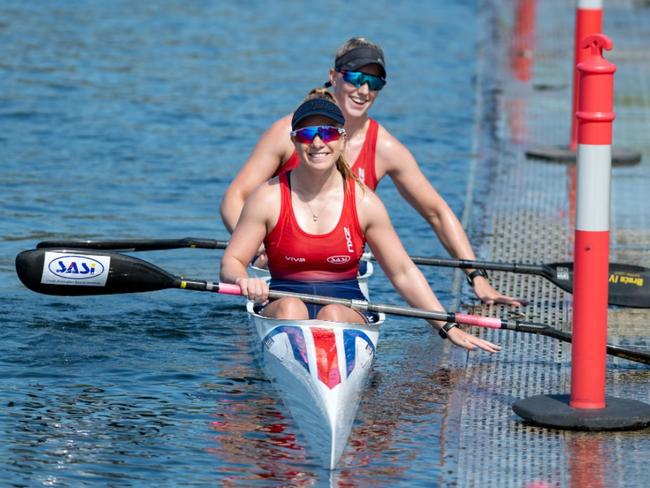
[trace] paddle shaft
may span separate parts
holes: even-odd
[[[410,256],[414,263],[420,265],[460,268],[465,269],[484,269],[542,276],[563,290],[573,293],[573,263],[569,262],[562,263],[538,264],[509,263],[414,256]],[[55,248],[132,251],[166,250],[170,249],[185,248],[226,249],[228,241],[187,237],[178,239],[135,239],[113,240],[51,240],[38,243],[37,248]],[[642,267],[624,264],[610,263],[608,304],[627,307],[650,308],[650,270]],[[373,253],[364,253],[364,258],[375,260]]]
[[[489,328],[515,331],[551,337],[567,343],[572,343],[572,335],[567,332],[560,331],[544,324],[525,321],[509,320],[458,313],[431,311],[416,308],[395,306],[380,304],[375,304],[361,300],[327,297],[272,290],[269,293],[269,298],[274,299],[289,297],[294,297],[306,302],[323,305],[338,304],[357,310],[412,317]],[[181,281],[180,288],[192,289],[202,291],[211,291],[223,294],[242,295],[238,285],[200,281]],[[608,354],[625,359],[650,365],[650,353],[632,350],[608,344],[606,349]]]
[[[43,241],[37,244],[37,248],[42,249],[47,248],[88,249],[108,251],[136,252],[140,251],[165,250],[184,248],[225,249],[229,241],[224,241],[199,238],[187,237],[178,239],[134,239],[112,240],[55,240]],[[572,291],[571,283],[566,280],[558,280],[553,278],[553,269],[546,269],[544,265],[513,263],[501,263],[495,262],[410,256],[415,264],[421,265],[470,269],[482,269],[539,275],[547,278],[566,291]],[[364,253],[364,258],[377,261],[371,252]]]
[[[22,252],[16,257],[16,271],[23,284],[35,292],[56,295],[93,295],[152,291],[175,288],[240,295],[241,291],[238,285],[223,284],[200,280],[185,279],[174,275],[150,263],[134,257],[112,252],[91,252],[79,250],[36,249]],[[285,292],[272,290],[269,298],[294,297],[304,301],[323,305],[340,304],[358,310],[362,310],[491,328],[511,330],[544,335],[571,343],[571,335],[557,330],[543,324],[461,314],[369,303],[365,301]],[[650,353],[629,350],[615,346],[607,346],[607,353],[650,365]]]
[[[133,239],[111,240],[85,240],[81,239],[63,240],[53,240],[43,241],[37,244],[37,248],[97,249],[97,250],[130,252],[177,249],[182,248],[225,249],[229,241],[187,237],[178,239]],[[499,271],[506,271],[530,274],[538,274],[543,272],[543,266],[530,264],[508,263],[499,263],[493,262],[411,256],[414,264],[444,267],[450,267],[466,269],[473,269],[478,268]],[[376,261],[375,257],[370,253],[364,253],[364,258]]]
[[[483,269],[497,271],[502,271],[541,276],[568,293],[573,293],[573,279],[574,267],[572,262],[541,264],[505,263],[495,262],[410,256],[414,264],[447,267],[456,267],[464,269]],[[650,308],[650,270],[640,266],[616,263],[609,263],[608,292],[608,304],[625,307]]]
[[[141,251],[166,250],[185,248],[216,249],[224,249],[228,246],[228,241],[224,241],[209,239],[188,237],[177,239],[132,239],[110,240],[85,240],[81,239],[63,240],[53,240],[38,242],[37,248],[47,248],[88,249],[110,251],[135,252]]]
[[[524,274],[529,274],[544,275],[544,267],[541,265],[517,263],[504,263],[474,260],[466,260],[446,258],[436,258],[417,256],[409,256],[415,264],[442,267],[448,267],[466,269],[483,269],[495,271],[502,271],[519,273]],[[376,259],[372,255],[371,259]]]

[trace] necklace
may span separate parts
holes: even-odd
[[[301,196],[306,197],[305,193],[299,192],[298,193],[295,189],[291,190],[296,194],[297,200],[306,205],[312,215],[313,222],[318,222],[320,215],[326,207],[328,203],[328,199],[331,199],[331,190],[321,191],[321,198],[322,202],[320,207],[316,213],[306,198],[301,198]],[[313,202],[319,194],[317,191],[314,195],[313,193],[312,202]]]
[[[313,222],[317,222],[319,218],[319,215],[322,211],[324,207],[324,205],[316,214],[313,210],[309,202],[305,201],[312,215]]]

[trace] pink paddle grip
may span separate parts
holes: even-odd
[[[473,315],[456,313],[455,316],[456,321],[461,324],[472,325],[489,328],[500,329],[502,325],[502,321],[498,318],[488,317],[482,317]]]
[[[218,292],[221,294],[237,295],[241,295],[241,289],[239,285],[226,283],[219,283],[219,287]]]

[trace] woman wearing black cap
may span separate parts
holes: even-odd
[[[342,305],[310,306],[293,297],[280,298],[267,304],[269,286],[265,280],[248,277],[248,265],[263,242],[266,249],[272,289],[364,300],[356,276],[366,241],[394,287],[411,306],[442,312],[442,306],[419,270],[409,258],[391,224],[384,206],[375,194],[367,189],[351,171],[343,156],[346,143],[345,118],[330,93],[322,89],[312,92],[292,115],[290,137],[301,163],[297,167],[269,180],[253,192],[246,202],[221,263],[221,281],[239,284],[243,295],[266,306],[260,312],[267,317],[296,320],[312,318],[339,322],[362,323],[372,318]],[[489,352],[498,352],[500,347],[470,334],[450,324],[431,321],[443,337],[449,338],[454,344],[469,349],[480,348]]]
[[[424,176],[410,151],[382,126],[368,116],[368,112],[386,81],[386,68],[383,52],[379,46],[363,38],[351,38],[336,52],[335,65],[330,70],[327,86],[332,86],[336,100],[346,120],[347,144],[344,155],[352,163],[352,171],[372,190],[386,174],[390,176],[402,195],[429,223],[448,252],[457,259],[472,260],[476,258],[466,234],[457,218],[444,200]],[[232,232],[239,218],[244,202],[257,186],[272,177],[295,168],[299,163],[298,155],[286,134],[289,128],[292,115],[290,114],[277,121],[263,134],[246,162],[225,193],[221,205],[221,216],[228,230]],[[491,286],[484,271],[466,269],[467,276],[477,296],[487,304],[500,303],[520,306],[523,302],[501,294]]]

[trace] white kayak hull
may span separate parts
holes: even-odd
[[[254,312],[253,305],[250,301],[247,308],[251,322],[254,326],[261,345],[262,364],[265,374],[275,385],[283,401],[305,438],[312,452],[321,458],[325,467],[334,469],[343,453],[353,425],[360,400],[370,377],[379,335],[379,327],[384,319],[383,314],[376,324],[350,324],[316,320],[279,320],[262,317]]]

